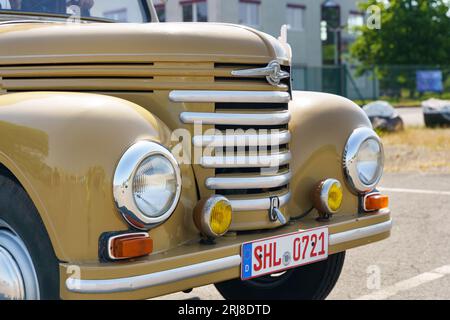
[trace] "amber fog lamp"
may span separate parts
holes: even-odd
[[[389,204],[389,197],[378,193],[373,193],[375,194],[369,194],[364,197],[364,210],[368,212],[373,211],[375,211],[388,208]]]
[[[318,213],[325,215],[329,215],[337,212],[341,207],[343,199],[343,191],[341,183],[335,179],[327,179],[318,183],[313,193],[313,199],[315,208],[320,212]]]
[[[197,205],[194,211],[194,222],[199,231],[204,235],[211,238],[217,238],[224,235],[228,231],[232,221],[232,207],[230,202],[226,197],[215,195],[206,200],[200,201]]]
[[[134,234],[129,234],[114,236],[109,239],[108,244],[109,254],[109,258],[115,260],[119,260],[135,258],[145,256],[150,254],[153,250],[153,241],[147,233],[132,233]]]

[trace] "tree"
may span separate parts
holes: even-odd
[[[388,1],[370,0],[360,5],[365,12],[370,5],[378,5],[381,9],[381,29],[372,29],[368,24],[360,28],[361,35],[356,40],[350,50],[351,56],[362,63],[362,71],[376,67],[379,75],[382,80],[394,79],[400,87],[407,87],[411,89],[410,93],[414,94],[415,76],[411,72],[411,66],[447,66],[450,62],[450,28],[449,1],[445,0],[392,0]],[[385,66],[392,66],[388,73]]]

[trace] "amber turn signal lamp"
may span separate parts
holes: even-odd
[[[118,260],[134,258],[145,256],[150,254],[153,250],[153,241],[147,233],[133,233],[129,234],[114,236],[109,239],[109,255],[111,259]]]
[[[364,207],[365,211],[375,211],[387,208],[389,204],[389,200],[388,196],[377,193],[373,194],[369,194],[365,196],[364,201]]]

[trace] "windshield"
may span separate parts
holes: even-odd
[[[4,12],[23,12],[41,14],[50,14],[67,15],[68,17],[95,18],[112,20],[118,22],[150,22],[150,12],[148,6],[147,1],[143,0],[0,0],[0,10]]]

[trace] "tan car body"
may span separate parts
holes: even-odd
[[[239,265],[172,280],[166,271],[181,271],[186,267],[240,255],[240,246],[243,242],[321,226],[329,226],[331,235],[391,222],[389,210],[367,214],[361,212],[357,197],[345,182],[342,159],[346,142],[353,130],[360,127],[371,127],[369,120],[359,107],[347,99],[331,95],[307,92],[294,92],[289,108],[291,115],[289,126],[292,137],[289,147],[292,154],[290,190],[293,196],[282,210],[287,217],[296,216],[312,207],[311,190],[321,179],[332,178],[341,181],[344,187],[344,202],[339,212],[326,222],[316,222],[317,213],[282,227],[270,221],[266,210],[234,213],[232,231],[212,245],[199,244],[200,237],[192,218],[193,209],[199,200],[215,193],[205,188],[204,180],[215,172],[197,165],[181,164],[182,192],[178,206],[169,220],[148,232],[154,241],[154,253],[147,257],[125,262],[100,263],[98,255],[99,236],[104,232],[127,230],[129,226],[116,210],[112,189],[112,181],[117,164],[128,147],[140,140],[155,140],[170,149],[176,142],[171,139],[171,132],[179,127],[193,131],[192,125],[182,124],[178,116],[184,111],[214,112],[214,103],[174,103],[167,98],[172,90],[202,90],[289,91],[287,86],[275,87],[264,81],[244,81],[231,75],[231,71],[275,60],[289,67],[289,55],[281,43],[272,37],[249,28],[234,25],[170,23],[164,24],[94,24],[72,25],[61,23],[21,23],[0,25],[0,163],[16,177],[33,201],[43,221],[60,264],[61,297],[65,299],[106,298],[146,298],[239,277]],[[83,280],[101,280],[128,279],[150,274],[168,276],[166,281],[152,283],[147,286],[104,293],[82,293],[68,289],[65,281],[75,273],[79,274]],[[389,237],[390,230],[382,231],[330,245],[331,254]],[[235,232],[250,229],[261,230],[251,233]]]

